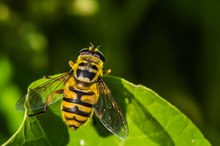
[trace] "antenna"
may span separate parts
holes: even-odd
[[[89,44],[90,44],[93,49],[94,47],[94,46],[90,41]]]

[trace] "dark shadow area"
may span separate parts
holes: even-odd
[[[44,116],[38,118],[44,130],[45,129],[46,129],[45,133],[48,137],[53,143],[55,145],[67,145],[67,144],[69,140],[68,128],[65,124],[61,117],[56,116],[54,113],[49,110]]]
[[[46,135],[48,139],[51,143],[51,145],[56,145],[60,146],[67,145],[69,140],[68,128],[65,124],[61,117],[54,114],[50,108],[46,111],[46,113],[39,115],[35,116],[38,121],[39,119],[39,122]],[[60,108],[55,105],[55,108],[53,109],[58,109]],[[30,116],[29,118],[31,118]]]
[[[170,136],[160,124],[151,114],[144,106],[143,104],[142,104],[137,100],[133,97],[131,99],[131,105],[130,103],[131,108],[129,109],[135,109],[128,113],[132,119],[132,120],[141,131],[156,143],[159,145],[168,146],[173,146],[175,145],[171,137]],[[144,117],[140,117],[140,115],[144,115]],[[131,112],[134,111],[136,112]]]
[[[112,95],[117,95],[117,97],[115,96],[115,99],[120,107],[124,115],[129,115],[135,125],[148,137],[153,141],[159,145],[168,146],[174,146],[174,144],[170,136],[160,124],[144,106],[144,105],[133,96],[133,94],[126,89],[120,80],[110,77],[105,77],[106,84],[108,85],[112,92]],[[110,134],[110,132],[105,132],[108,130],[104,130],[104,126],[100,126],[101,124],[97,118],[95,118],[95,124],[97,128],[97,132],[101,135],[100,136],[106,137]],[[125,99],[129,99],[128,104],[125,103]],[[130,110],[131,111],[127,111],[126,108]],[[145,116],[140,116],[140,115],[144,115]],[[128,122],[128,128],[130,123],[129,124]]]

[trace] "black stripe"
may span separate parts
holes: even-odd
[[[78,106],[76,106],[72,108],[63,107],[63,109],[62,110],[69,113],[73,113],[78,115],[86,117],[90,117],[90,113],[87,113],[79,110]]]
[[[93,95],[95,93],[91,92],[86,92],[79,90],[72,88],[74,87],[69,87],[69,91],[70,90],[74,92],[78,94],[77,95],[81,96],[79,98],[84,95]]]
[[[83,62],[78,65],[79,66],[84,66],[82,67],[87,66],[88,63],[85,63]]]
[[[77,77],[78,79],[81,75],[83,78],[89,78],[90,81],[92,81],[96,75],[96,73],[90,72],[86,70],[77,69],[76,72]]]
[[[98,70],[97,66],[93,65],[91,65],[91,68],[97,71],[98,71]]]
[[[66,117],[65,115],[65,119],[68,120],[73,120],[77,122],[82,124],[86,122],[88,120],[83,120],[85,121],[81,120],[76,119],[76,117],[75,116],[70,118],[71,117]]]
[[[85,106],[86,107],[87,107],[91,108],[93,105],[88,103],[82,102],[78,97],[76,100],[69,98],[65,98],[64,96],[63,100],[67,102],[74,103]]]
[[[75,125],[69,125],[70,127],[74,127],[74,129],[78,129],[79,127]]]
[[[81,101],[81,97],[85,95],[94,95],[94,93],[92,92],[85,92],[78,90],[74,89],[73,87],[69,87],[69,90],[72,91],[77,94],[77,98],[75,100],[73,99],[64,97],[63,99],[64,101],[78,104],[88,107],[90,107],[90,109],[93,105],[89,103],[83,102]]]

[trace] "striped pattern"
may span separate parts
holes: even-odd
[[[68,126],[69,125],[74,130],[85,124],[87,120],[91,117],[93,110],[93,105],[97,103],[98,99],[97,80],[98,82],[99,77],[103,75],[103,71],[102,71],[104,60],[105,60],[103,54],[96,48],[92,46],[91,47],[84,49],[81,50],[77,59],[75,63],[74,64],[71,60],[69,63],[71,68],[72,68],[73,72],[72,76],[69,78],[65,85],[63,101],[62,102],[62,112],[64,120]]]
[[[63,117],[66,123],[74,130],[75,130],[85,123],[90,117],[92,112],[92,108],[93,104],[88,102],[93,95],[94,97],[94,93],[92,92],[84,92],[80,90],[76,89],[72,88],[74,87],[69,87],[68,94],[66,94],[70,97],[64,97],[63,100],[63,105],[62,109],[63,113]],[[82,98],[86,98],[83,100],[87,99],[87,102],[83,101],[82,102]]]

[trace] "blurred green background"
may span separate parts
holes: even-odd
[[[15,108],[16,101],[23,95],[24,95],[29,84],[42,76],[64,72],[69,70],[68,60],[75,60],[79,50],[89,46],[89,41],[96,45],[101,45],[101,51],[106,55],[106,69],[111,68],[113,75],[122,77],[136,84],[142,84],[152,89],[176,106],[184,113],[198,126],[213,145],[220,145],[220,105],[220,1],[197,0],[173,1],[168,0],[164,1],[143,0],[104,0],[25,0],[21,1],[9,0],[0,0],[0,126],[0,144],[6,141],[18,128],[21,123],[23,117],[23,113],[17,112]]]

